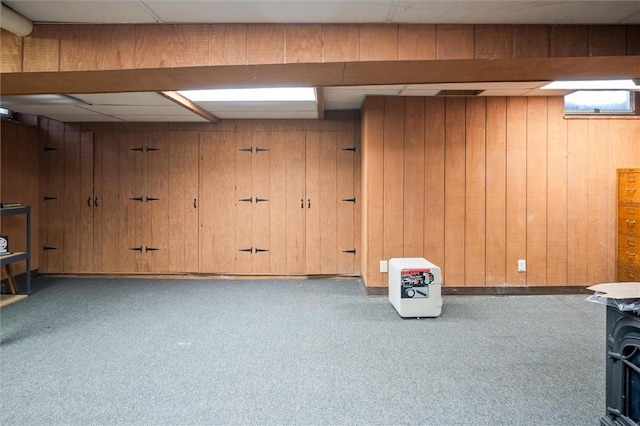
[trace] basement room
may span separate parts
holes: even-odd
[[[640,425],[640,3],[636,1],[432,0],[120,0],[114,1],[2,0],[0,15],[0,254],[2,281],[0,301],[0,423],[10,425],[452,425]]]

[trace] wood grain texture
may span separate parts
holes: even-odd
[[[94,135],[92,131],[80,131],[80,181],[79,185],[80,201],[82,207],[80,213],[80,220],[78,224],[80,237],[79,246],[79,271],[93,272],[93,268],[94,260],[93,256],[94,238],[94,212],[96,208],[95,204],[94,189]]]
[[[550,48],[549,43],[550,39],[551,27],[547,25],[519,25],[513,27],[512,31],[513,37],[513,58],[545,58],[550,56]]]
[[[547,188],[549,184],[547,172],[547,128],[548,124],[547,109],[547,98],[541,97],[527,97],[526,138],[526,171],[527,175],[526,194],[526,249],[527,271],[527,285],[542,286],[547,285]]]
[[[445,261],[445,171],[446,167],[445,160],[445,98],[430,97],[425,99],[425,206],[424,229],[424,257],[440,267],[444,276],[446,276]]]
[[[569,219],[568,226],[567,280],[569,285],[577,285],[588,282],[588,232],[584,232],[589,228],[588,215],[589,206],[588,199],[588,176],[587,164],[588,160],[588,152],[589,128],[587,120],[569,120],[568,124],[568,185],[567,198]]]
[[[487,101],[486,144],[486,273],[486,286],[502,286],[506,281],[506,231],[505,227],[506,217],[506,124],[506,97],[488,97]]]
[[[284,138],[279,136],[276,140],[284,140],[283,144],[286,151],[284,155],[286,169],[285,173],[286,219],[286,255],[285,272],[292,274],[304,273],[304,267],[306,247],[305,230],[305,211],[304,207],[305,187],[305,137],[303,132],[287,132]],[[280,168],[274,164],[273,170]]]
[[[22,72],[23,58],[23,38],[2,29],[0,32],[0,72],[4,73],[11,72]]]
[[[141,270],[145,272],[170,272],[169,257],[175,254],[179,256],[184,252],[185,239],[173,241],[169,240],[170,230],[170,210],[175,210],[178,206],[175,199],[170,199],[170,181],[175,180],[180,181],[180,171],[172,170],[170,166],[172,162],[169,145],[173,134],[166,132],[159,133],[150,132],[143,157],[142,191],[145,202],[140,205],[140,212],[143,228],[139,240],[144,248],[141,258],[142,265]]]
[[[436,58],[436,25],[402,24],[398,25],[398,60],[431,60]]]
[[[265,271],[269,271],[271,251],[270,242],[271,233],[270,226],[270,201],[258,202],[258,198],[269,200],[271,199],[270,185],[269,178],[271,171],[271,161],[276,161],[280,159],[272,158],[270,149],[272,133],[266,132],[257,132],[254,137],[256,149],[256,153],[252,155],[251,174],[252,172],[251,192],[255,199],[255,203],[252,208],[253,217],[249,225],[252,229],[252,233],[251,238],[253,242],[253,247],[264,251],[254,253],[252,261],[252,271],[257,273]],[[265,151],[258,152],[258,148]],[[240,174],[243,169],[239,169]]]
[[[585,25],[555,25],[551,27],[550,42],[550,57],[564,57],[589,56],[589,27]]]
[[[506,203],[507,212],[506,221],[506,285],[523,286],[527,283],[526,272],[517,272],[517,260],[522,259],[527,259],[527,223],[526,219],[527,215],[526,193],[527,189],[527,103],[526,98],[513,97],[507,99],[507,170]]]
[[[320,217],[321,211],[317,208],[311,209],[307,207],[312,199],[317,201],[320,197],[320,173],[321,169],[320,150],[320,132],[316,131],[307,131],[305,134],[305,190],[304,205],[306,209],[305,218],[305,273],[310,274],[319,274],[321,270],[321,262],[320,258],[321,250],[321,226]]]
[[[512,32],[513,26],[507,25],[475,25],[475,59],[482,59],[511,58],[513,54],[513,41]]]
[[[336,138],[337,172],[336,179],[337,191],[336,195],[337,217],[336,235],[337,241],[336,251],[337,257],[337,267],[336,272],[342,274],[352,274],[356,271],[355,266],[355,259],[358,254],[355,238],[355,229],[358,223],[355,213],[355,205],[361,201],[356,195],[355,187],[357,183],[355,176],[355,165],[358,149],[355,144],[352,132],[336,132]],[[357,250],[353,253],[349,253],[350,250]],[[354,198],[354,202],[346,201]]]
[[[63,197],[61,201],[63,209],[62,216],[64,221],[63,232],[63,271],[80,271],[79,261],[80,255],[80,230],[79,225],[82,215],[83,207],[87,208],[87,204],[82,202],[81,185],[82,178],[81,171],[81,156],[80,133],[76,131],[68,132],[64,132],[64,158],[63,175],[64,179],[63,188]]]
[[[613,172],[608,167],[608,132],[609,124],[607,120],[589,120],[589,136],[587,141],[588,149],[588,160],[587,164],[588,180],[587,189],[589,195],[588,199],[589,207],[587,213],[587,217],[589,225],[587,229],[588,233],[587,238],[588,282],[607,282],[608,264],[611,260],[607,258],[607,246],[608,236],[607,221],[601,218],[606,218],[608,211],[608,183],[607,174]]]
[[[383,248],[383,259],[387,260],[402,257],[404,252],[403,214],[404,198],[404,101],[401,97],[385,97],[384,102],[385,114],[384,118],[383,145],[384,164],[383,169],[383,213],[384,217]]]
[[[46,239],[42,242],[44,264],[46,268],[45,272],[64,272],[64,173],[59,172],[64,170],[65,161],[64,131],[63,127],[55,128],[50,127],[45,146],[49,149],[44,160],[46,169],[46,181],[42,200],[46,197],[47,201],[43,201],[46,221],[43,225],[46,229]],[[44,246],[52,248],[44,251]]]
[[[336,132],[320,132],[319,149],[319,196],[315,198],[307,197],[310,201],[307,206],[309,211],[314,210],[320,210],[320,274],[334,274],[338,272],[338,198],[338,184],[337,137]]]
[[[172,67],[173,45],[173,25],[167,24],[157,25],[159,24],[140,24],[134,26],[135,46],[134,68],[168,68]]]
[[[360,61],[360,27],[356,25],[338,25],[326,24],[322,26],[322,44],[323,46],[322,61],[327,62]]]
[[[242,65],[247,64],[247,24],[216,24],[210,26],[210,40],[209,65]]]
[[[564,104],[561,97],[548,98],[547,155],[547,241],[546,253],[547,257],[547,285],[567,285],[567,252],[568,206],[567,202],[568,184],[568,145],[567,122],[564,118]]]
[[[60,31],[60,71],[97,70],[97,46],[96,33],[92,27],[84,25],[64,25]]]
[[[360,32],[360,61],[398,60],[398,26],[393,24],[362,24]]]
[[[60,26],[56,25],[41,25],[34,25],[32,33],[23,38],[23,72],[59,71],[60,51]]]
[[[256,24],[247,27],[247,60],[248,64],[280,64],[285,63],[285,26],[277,24]]]
[[[473,25],[437,25],[436,29],[437,33],[436,37],[437,41],[436,59],[440,60],[455,59],[473,59],[475,51],[475,30]]]
[[[322,62],[322,53],[323,49],[322,42],[322,29],[321,25],[312,25],[287,25],[285,28],[285,63],[317,63]]]
[[[445,195],[445,220],[444,224],[445,238],[444,248],[445,252],[444,263],[447,277],[442,277],[447,286],[465,286],[465,232],[465,221],[466,199],[465,183],[466,179],[465,172],[466,168],[465,155],[465,98],[446,98],[445,103]]]
[[[379,271],[379,260],[386,260],[383,256],[384,209],[383,188],[384,182],[382,173],[384,162],[384,97],[366,97],[363,109],[363,130],[362,149],[363,221],[363,275],[368,286],[380,286],[384,285],[383,276]]]
[[[103,26],[101,31],[96,31],[95,36],[97,49],[96,54],[96,69],[104,70],[130,69],[134,68],[135,47],[135,34],[134,25],[130,24],[123,24],[119,25],[107,25]]]
[[[185,67],[209,65],[210,37],[209,30],[210,26],[206,24],[175,24],[173,27],[173,39],[172,58],[171,62],[173,67]]]
[[[404,127],[405,128],[403,161],[404,167],[403,188],[404,186],[403,231],[404,257],[424,257],[425,178],[425,100],[421,97],[406,97],[405,102]]]
[[[608,25],[595,25],[589,27],[589,52],[590,56],[623,56],[627,54],[627,30],[624,26]]]
[[[466,147],[465,160],[466,164],[465,177],[465,216],[464,229],[465,251],[464,255],[465,261],[465,284],[469,286],[486,286],[486,194],[487,190],[486,183],[486,98],[467,98],[466,103],[465,129]]]
[[[636,25],[627,26],[627,55],[640,55],[640,26]]]

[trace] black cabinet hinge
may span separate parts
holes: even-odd
[[[159,148],[151,147],[146,147],[146,152],[154,151],[158,151],[160,150]]]
[[[240,252],[246,252],[253,253],[253,248],[242,248],[244,249],[239,249]]]
[[[238,201],[243,202],[247,202],[252,203],[254,198],[250,197],[248,198],[239,199]]]
[[[141,147],[130,148],[131,151],[135,151],[142,152],[144,151],[144,147],[141,146]]]
[[[256,147],[256,153],[262,152],[266,152],[270,150],[268,148],[264,148]]]
[[[43,246],[43,251],[57,250],[57,247],[45,246]]]
[[[143,201],[143,197],[141,196],[139,197],[133,197],[129,199],[132,201],[136,201],[141,202]]]
[[[47,201],[57,200],[58,199],[57,197],[45,196],[44,195],[44,199],[45,203]]]
[[[356,152],[356,147],[354,146],[355,147],[343,148],[341,149],[344,151],[350,151],[354,153]]]
[[[150,247],[145,247],[145,252],[154,251],[158,251],[159,249],[160,248]]]
[[[267,202],[270,200],[268,199],[264,199],[256,197],[256,203],[263,202]]]
[[[244,152],[245,152],[253,153],[253,147],[249,147],[247,148],[240,148],[239,151]]]
[[[266,249],[256,248],[255,251],[256,253],[263,252],[267,252],[270,250]]]
[[[137,247],[131,248],[128,250],[142,252],[143,249],[141,245],[140,247]]]
[[[160,198],[150,197],[145,197],[145,202],[154,201],[158,201],[159,199]]]
[[[356,249],[353,249],[349,250],[345,250],[341,252],[345,253],[356,254]]]
[[[351,202],[355,204],[356,202],[356,198],[354,197],[355,198],[342,199],[342,201],[347,202]]]
[[[57,148],[45,146],[44,149],[44,151],[45,153],[53,151],[58,151],[59,149]]]

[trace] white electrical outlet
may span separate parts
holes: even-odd
[[[383,260],[381,261],[380,262],[380,272],[383,273],[387,273],[388,271],[388,265],[387,261]]]
[[[526,272],[526,260],[522,259],[519,259],[517,262],[518,272]]]

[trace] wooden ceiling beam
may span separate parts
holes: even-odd
[[[218,123],[220,119],[208,111],[205,110],[182,95],[174,91],[159,91],[157,93],[173,102],[182,107],[188,109],[188,110],[213,123]]]

